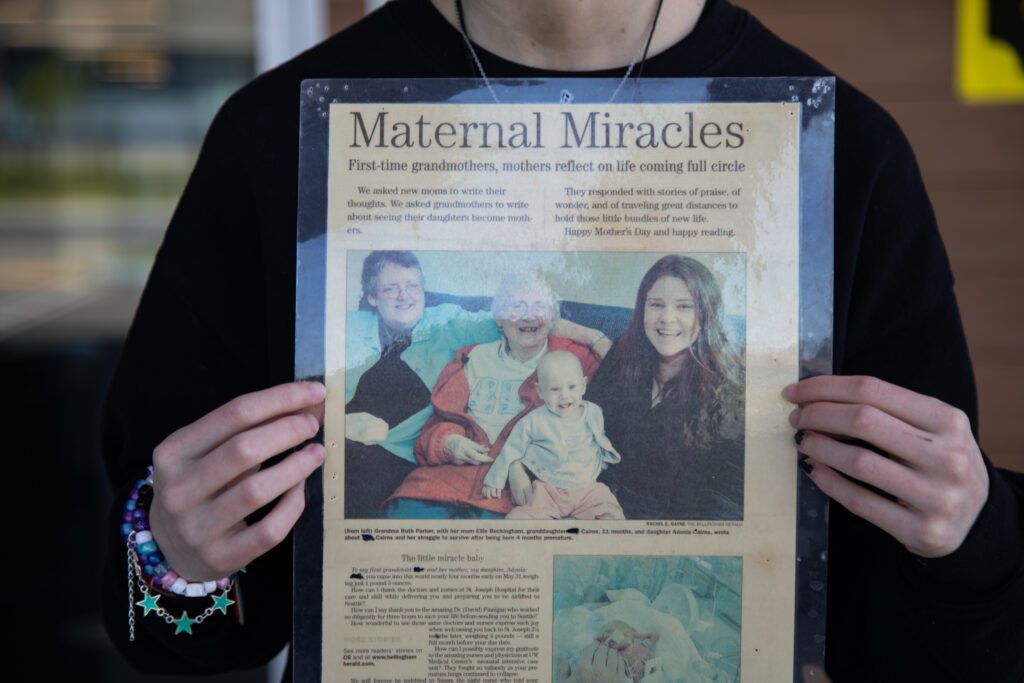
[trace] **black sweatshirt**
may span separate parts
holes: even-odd
[[[284,65],[261,76],[232,96],[216,117],[158,254],[109,396],[104,425],[104,447],[111,480],[122,501],[150,461],[153,448],[170,433],[240,394],[293,379],[295,249],[300,81],[306,78],[476,77],[460,35],[424,0],[398,0]],[[833,504],[831,513],[827,667],[836,681],[1019,681],[1024,679],[1024,582],[1022,578],[1022,477],[990,468],[990,498],[963,546],[949,557],[929,561],[911,555],[890,537]],[[876,104],[840,79],[836,97],[834,369],[839,374],[870,374],[960,407],[976,422],[976,399],[972,372],[954,296],[952,276],[912,151],[896,123]],[[138,668],[154,671],[211,673],[265,662],[291,638],[291,545],[288,541],[251,565],[243,579],[246,625],[216,615],[184,637],[153,616],[136,619],[137,641],[127,643],[124,546],[117,535],[118,504],[112,515],[105,598],[108,627],[116,644]],[[692,35],[645,62],[643,77],[827,76],[828,70],[776,37],[746,12],[720,0],[710,0]],[[622,69],[560,75],[514,64],[476,48],[491,78],[528,75],[621,77]]]

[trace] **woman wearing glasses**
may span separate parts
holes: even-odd
[[[345,503],[347,518],[379,517],[381,504],[415,466],[411,448],[430,412],[430,391],[446,362],[451,359],[456,349],[470,343],[496,340],[498,332],[488,312],[470,313],[453,304],[425,307],[424,277],[417,256],[407,251],[374,251],[365,258],[361,275],[363,310],[351,311],[347,316],[346,339],[346,402]]]
[[[508,488],[496,499],[482,495],[483,479],[517,421],[542,403],[535,389],[537,364],[547,351],[566,350],[577,356],[587,378],[596,370],[601,358],[590,346],[551,333],[560,320],[557,299],[547,283],[533,272],[523,272],[504,277],[492,302],[492,313],[503,338],[492,342],[473,345],[460,350],[441,375],[430,397],[435,413],[427,422],[414,451],[421,466],[406,478],[387,505],[387,516],[398,518],[472,518],[503,517],[513,508]],[[605,341],[603,335],[590,330],[590,334]]]
[[[361,279],[364,307],[348,314],[346,332],[346,410],[345,505],[347,518],[381,517],[381,505],[418,463],[412,448],[431,413],[431,389],[459,348],[478,343],[477,358],[485,348],[498,349],[499,328],[512,354],[531,354],[538,343],[543,345],[551,328],[557,324],[559,333],[583,344],[597,337],[607,345],[607,340],[593,330],[551,316],[554,304],[545,293],[538,302],[510,296],[500,299],[503,318],[496,322],[489,311],[469,312],[452,303],[426,307],[423,274],[417,257],[409,251],[374,251],[364,259]],[[475,448],[456,439],[442,446],[456,464],[481,461]]]

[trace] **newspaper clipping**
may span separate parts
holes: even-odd
[[[335,104],[329,108],[325,349],[327,459],[323,476],[322,680],[343,683],[514,683],[620,681],[655,683],[793,679],[796,462],[781,389],[798,378],[800,104],[775,102],[698,104]]]

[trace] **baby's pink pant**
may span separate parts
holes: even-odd
[[[586,519],[625,519],[624,513],[615,496],[606,485],[599,483],[580,489],[560,488],[534,479],[532,499],[528,505],[513,508],[507,515],[507,519],[561,519],[565,518]]]

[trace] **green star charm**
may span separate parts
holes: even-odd
[[[136,605],[145,608],[144,616],[148,616],[151,611],[156,611],[158,607],[157,603],[160,596],[148,593],[144,599],[135,603]]]
[[[227,597],[227,591],[225,591],[219,595],[213,595],[212,598],[214,602],[214,609],[220,610],[223,615],[227,615],[227,609],[230,605],[234,605],[236,602]]]
[[[182,614],[181,618],[171,621],[176,625],[175,636],[183,632],[192,636],[192,626],[196,621],[196,620],[189,618],[187,611]]]

